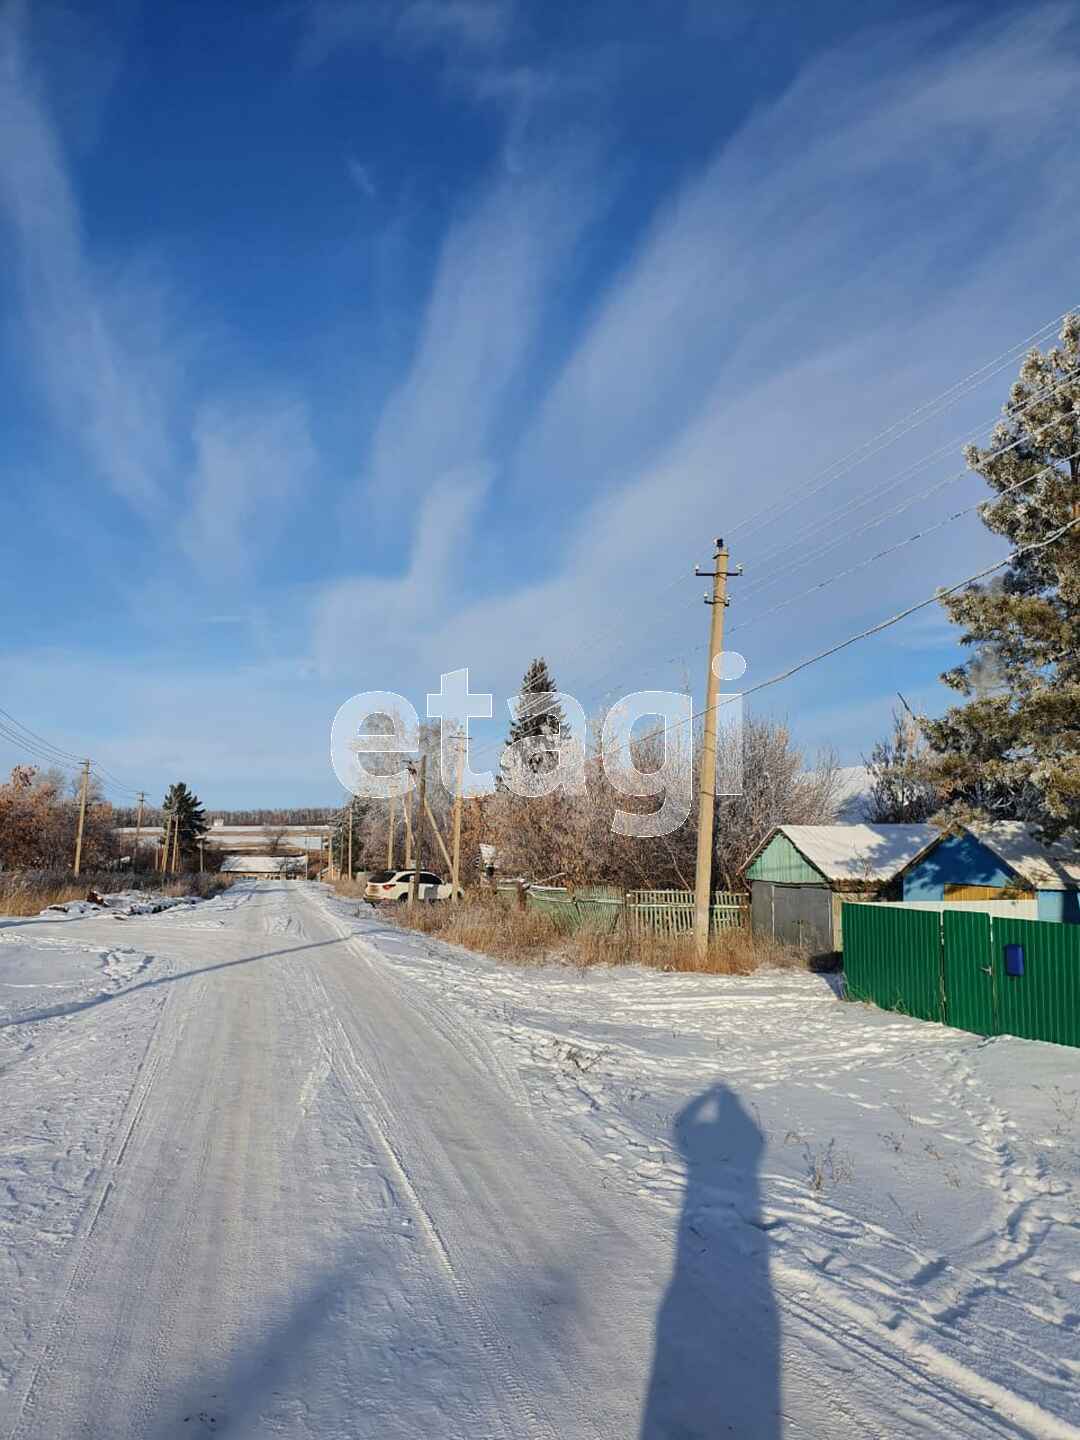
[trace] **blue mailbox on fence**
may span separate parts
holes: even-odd
[[[1004,946],[1005,974],[1011,977],[1022,977],[1024,973],[1024,945],[1017,943],[1009,943]]]

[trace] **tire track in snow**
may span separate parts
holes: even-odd
[[[122,1166],[137,1130],[162,1063],[162,1038],[166,1032],[165,1020],[178,1005],[176,986],[170,986],[164,999],[156,1008],[155,1020],[137,1069],[129,1098],[120,1115],[116,1137],[108,1147],[99,1169],[98,1181],[87,1203],[70,1255],[58,1299],[47,1323],[45,1336],[36,1353],[25,1357],[21,1368],[24,1378],[13,1387],[17,1396],[12,1424],[8,1432],[8,1440],[16,1440],[33,1417],[38,1386],[49,1373],[58,1354],[62,1353],[70,1336],[72,1301],[91,1279],[96,1265],[93,1239],[113,1189],[118,1170]],[[182,1024],[175,1033],[182,1033]]]
[[[358,1123],[376,1141],[401,1192],[416,1217],[431,1254],[451,1286],[483,1350],[492,1360],[498,1383],[495,1394],[502,1393],[510,1403],[510,1417],[501,1417],[503,1433],[518,1440],[524,1434],[528,1440],[561,1440],[561,1431],[533,1400],[526,1382],[508,1347],[498,1342],[497,1329],[468,1275],[457,1265],[401,1154],[391,1138],[394,1125],[392,1112],[359,1056],[333,1005],[320,977],[313,971],[310,980],[321,996],[323,1021],[330,1033],[329,1047],[335,1069],[341,1069],[344,1091],[350,1097]],[[363,1096],[366,1103],[358,1106],[355,1096]],[[521,1417],[525,1417],[528,1428],[522,1432]]]

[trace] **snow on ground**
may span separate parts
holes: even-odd
[[[108,911],[0,921],[0,1436],[5,1440],[191,1440],[192,1436],[478,1440],[746,1440],[1079,1437],[1080,1209],[1080,1052],[1016,1040],[985,1040],[839,1001],[823,976],[766,973],[740,980],[612,969],[584,971],[503,967],[399,928],[387,917],[304,883],[242,884],[211,902],[116,920]]]
[[[939,1386],[979,1398],[1025,1435],[1080,1435],[1080,1154],[1080,1051],[1006,1037],[988,1039],[839,1001],[834,977],[778,972],[723,978],[627,969],[520,968],[493,963],[398,927],[365,905],[324,898],[408,982],[473,1015],[520,1077],[534,1114],[571,1132],[604,1188],[621,1191],[687,1228],[702,1250],[724,1254],[723,1236],[733,1231],[763,1236],[785,1362],[798,1363],[792,1349],[814,1344],[836,1389],[837,1434],[844,1431],[844,1388],[857,1366],[878,1365],[917,1430],[922,1394]],[[731,1130],[722,1184],[699,1181],[716,1157],[695,1152],[693,1136],[702,1115],[719,1115]]]

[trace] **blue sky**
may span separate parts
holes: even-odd
[[[398,690],[421,705],[442,671],[464,667],[501,705],[536,652],[588,709],[635,688],[700,686],[707,617],[692,570],[723,532],[746,569],[728,616],[751,683],[991,561],[1002,551],[971,516],[754,625],[754,615],[981,496],[973,477],[912,499],[961,469],[960,440],[987,436],[1016,364],[988,375],[861,463],[823,477],[827,466],[1078,303],[1080,25],[1073,5],[601,3],[567,6],[495,0],[302,0],[273,4],[0,3],[0,407],[6,482],[0,491],[3,707],[52,740],[154,794],[181,775],[213,806],[331,802],[340,793],[328,765],[328,725],[339,703],[360,689]],[[948,625],[929,613],[761,695],[756,710],[785,717],[808,750],[829,743],[854,763],[885,727],[895,690],[934,710],[947,699],[935,676],[956,657]]]

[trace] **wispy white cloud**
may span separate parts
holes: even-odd
[[[1080,62],[1065,12],[1049,9],[940,43],[921,28],[862,37],[810,66],[783,98],[756,113],[663,211],[586,326],[518,453],[496,471],[506,513],[518,506],[524,535],[536,494],[544,494],[550,574],[481,601],[462,591],[445,601],[421,648],[426,664],[467,665],[506,692],[528,655],[547,650],[561,679],[588,703],[593,686],[652,683],[670,656],[696,676],[704,623],[690,566],[708,558],[711,536],[792,490],[768,527],[738,549],[755,581],[776,570],[782,579],[770,603],[980,491],[975,479],[796,573],[792,557],[755,567],[755,556],[973,422],[986,420],[1003,398],[1009,376],[801,508],[799,481],[1064,307],[1071,239],[1062,208],[1077,191],[1080,169],[1063,117],[1080,88]],[[491,454],[480,440],[498,406],[484,380],[500,342],[498,319],[506,310],[481,282],[502,228],[496,203],[463,245],[447,246],[417,361],[382,419],[372,472],[382,492],[436,472],[443,442],[454,461]],[[749,633],[753,681],[975,568],[993,544],[973,518]],[[530,274],[524,315],[540,315],[565,270],[554,264]],[[516,317],[501,339],[508,355],[523,356]],[[957,446],[928,478],[962,465]],[[900,650],[907,665],[926,667],[926,652]],[[686,590],[655,600],[682,571]],[[780,696],[815,692],[815,677]],[[606,634],[631,643],[613,655]]]
[[[194,428],[196,463],[189,490],[188,515],[182,531],[185,548],[206,579],[227,582],[250,575],[260,554],[267,557],[291,506],[307,493],[318,464],[305,407],[291,396],[261,396],[255,404],[207,405],[197,417]]]
[[[505,40],[512,20],[514,6],[507,0],[413,0],[399,9],[395,27],[396,33],[403,43],[422,46],[448,43],[477,52],[491,51]]]
[[[323,587],[313,603],[313,647],[322,674],[366,676],[365,681],[355,680],[356,688],[393,688],[390,676],[421,673],[435,658],[447,611],[469,580],[468,541],[478,510],[492,479],[484,465],[475,465],[442,472],[418,503],[408,562],[401,573],[390,577],[368,576],[347,577]],[[371,503],[399,518],[406,513],[393,489]]]
[[[370,199],[374,199],[378,192],[373,167],[360,161],[355,157],[350,157],[347,162],[347,172],[354,185],[365,195]]]
[[[162,458],[169,453],[171,440],[163,392],[172,379],[171,359],[153,331],[164,302],[163,289],[151,276],[119,268],[106,275],[89,261],[85,251],[78,208],[56,135],[31,74],[26,57],[24,6],[9,6],[0,13],[0,212],[14,233],[26,331],[41,383],[57,418],[79,440],[94,466],[115,492],[146,514],[163,502]]]
[[[580,162],[557,173],[498,180],[470,211],[453,224],[443,245],[417,348],[407,376],[391,396],[377,426],[365,476],[367,504],[395,526],[403,503],[425,492],[446,473],[489,464],[502,404],[532,355],[544,316],[545,299],[598,203],[600,190],[585,184]],[[393,511],[383,505],[389,494],[396,498]]]
[[[485,55],[501,47],[513,21],[515,7],[511,0],[403,0],[311,0],[302,10],[303,33],[300,54],[302,64],[319,66],[336,53],[375,43],[403,52],[431,49]]]

